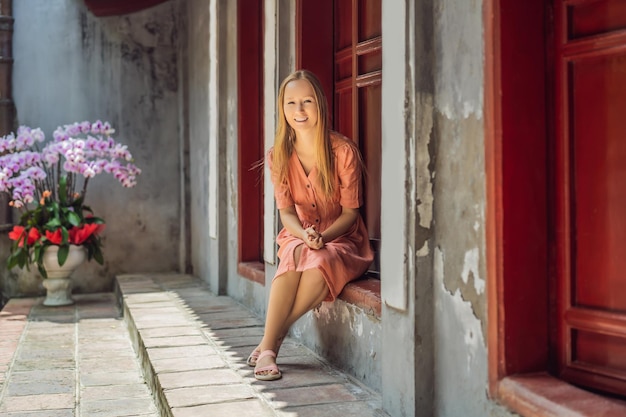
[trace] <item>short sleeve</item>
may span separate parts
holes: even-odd
[[[273,160],[273,148],[271,148],[266,155],[266,159],[268,167],[270,172],[270,176],[272,183],[274,187],[274,194],[276,202],[277,209],[283,209],[294,205],[294,203],[288,184],[285,182],[278,184],[278,180],[277,175],[273,172],[272,168]]]
[[[339,179],[340,193],[340,206],[347,208],[360,208],[362,201],[362,195],[361,168],[359,152],[357,148],[348,144],[346,144],[337,148],[336,157],[336,161]]]

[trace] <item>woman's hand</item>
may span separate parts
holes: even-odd
[[[300,237],[309,248],[316,250],[324,247],[324,241],[321,234],[316,230],[314,226],[306,224],[304,228],[298,217],[294,205],[280,210],[279,210],[281,221],[283,225],[292,235]]]
[[[324,247],[324,243],[323,239],[322,234],[317,231],[313,225],[304,229],[304,241],[307,246],[312,249],[316,250],[320,249]]]

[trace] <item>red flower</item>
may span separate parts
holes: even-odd
[[[93,223],[91,224],[86,224],[81,227],[74,227],[69,230],[69,238],[71,243],[76,245],[80,245],[85,241],[93,234],[97,232],[99,228],[98,224]]]
[[[24,231],[24,227],[22,226],[15,225],[13,229],[8,235],[11,240],[15,240],[15,241],[21,238],[22,238],[23,241],[23,237],[22,235]]]
[[[40,232],[35,228],[30,228],[28,232],[27,237],[24,233],[24,227],[15,225],[13,229],[8,235],[10,239],[18,241],[18,246],[23,248],[25,237],[27,246],[33,245],[41,236]]]
[[[62,234],[61,229],[57,229],[53,232],[45,231],[46,237],[52,244],[59,245],[62,243]]]
[[[33,245],[36,241],[40,239],[41,235],[38,229],[32,227],[29,231],[28,235],[27,244],[28,246]]]

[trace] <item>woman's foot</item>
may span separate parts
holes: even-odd
[[[260,352],[258,347],[252,351],[247,359],[246,363],[250,366],[255,368]]]
[[[279,369],[275,361],[276,357],[276,353],[271,350],[265,350],[259,354],[257,361],[257,365],[254,371],[254,375],[257,380],[267,381],[271,381],[279,379],[283,376]]]
[[[247,359],[246,363],[251,367],[255,367],[258,360],[258,358],[260,354],[260,345],[259,345],[252,351]],[[278,354],[281,346],[284,340],[285,336],[282,337],[277,340],[277,345],[274,353]]]

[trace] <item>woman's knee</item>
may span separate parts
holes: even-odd
[[[329,290],[328,285],[325,280],[323,274],[317,269],[310,270],[304,271],[303,276],[306,280],[308,284],[318,290],[317,292],[324,292]]]

